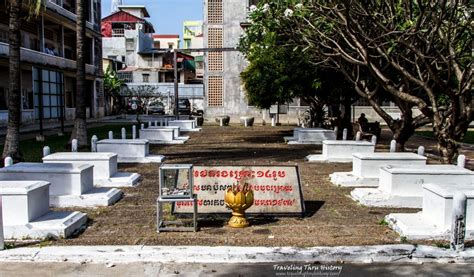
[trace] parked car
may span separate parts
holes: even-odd
[[[148,110],[149,114],[159,114],[164,115],[165,113],[165,108],[163,104],[161,103],[154,103],[148,107]]]
[[[190,115],[191,113],[191,105],[189,99],[185,98],[181,98],[179,99],[178,100],[178,113],[181,115]]]

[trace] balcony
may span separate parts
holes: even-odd
[[[25,48],[21,48],[21,52],[20,56],[22,62],[30,63],[34,65],[51,67],[63,70],[72,71],[76,71],[76,61],[63,58]],[[9,57],[9,44],[0,42],[0,57]],[[87,64],[86,67],[86,74],[93,75],[97,75],[97,67]]]
[[[75,23],[77,19],[77,15],[73,11],[75,10],[70,10],[65,7],[61,6],[61,1],[57,0],[50,0],[46,1],[46,7],[51,10],[73,21]],[[99,31],[100,33],[100,28],[99,24],[93,24],[89,19],[86,23],[86,27],[92,30]]]

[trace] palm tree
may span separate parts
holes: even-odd
[[[85,49],[86,27],[86,11],[85,6],[87,2],[86,0],[77,0],[76,3],[77,8],[76,9],[77,19],[76,23],[77,53],[77,57],[76,64],[77,62],[76,77],[76,103],[74,127],[71,136],[70,140],[77,139],[79,145],[88,145],[87,133],[85,93],[84,90],[87,89],[85,83],[86,83],[85,76],[85,56],[86,47]]]
[[[8,124],[2,157],[3,158],[8,156],[12,157],[14,161],[22,161],[22,154],[20,150],[20,129],[22,113],[21,108],[21,67],[20,58],[21,36],[21,13],[23,1],[21,0],[11,0],[9,3],[9,83],[8,106]],[[30,13],[29,16],[38,15],[42,4],[41,0],[29,0]]]

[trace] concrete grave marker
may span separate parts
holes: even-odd
[[[196,132],[201,131],[201,128],[199,128],[196,126],[196,122],[193,120],[173,120],[168,122],[168,126],[177,126],[181,128],[181,131],[186,132]]]
[[[141,125],[140,129],[143,130],[145,129],[145,127],[144,123],[141,123]]]
[[[132,128],[132,139],[134,139],[134,141],[137,137],[137,132],[136,125],[133,125]]]
[[[386,216],[386,220],[389,224],[391,228],[401,235],[411,240],[451,240],[451,246],[461,251],[464,240],[474,240],[474,184],[445,183],[441,183],[436,184],[423,184],[423,190],[422,211],[417,213],[393,213]],[[455,227],[452,226],[455,221]]]
[[[370,142],[364,141],[350,141],[324,140],[323,145],[322,154],[313,155],[309,155],[305,158],[310,162],[336,162],[347,163],[352,162],[353,157],[351,156],[355,153],[373,153],[375,150],[375,145]]]
[[[304,202],[302,196],[298,168],[294,166],[194,166],[194,192],[198,197],[198,213],[213,214],[231,213],[224,205],[224,194],[228,186],[237,185],[249,184],[254,193],[254,204],[245,212],[251,214],[255,214],[276,215],[281,214],[297,216],[302,216],[304,212]],[[192,206],[185,202],[177,202],[174,210],[178,213],[192,213]]]
[[[335,172],[330,175],[331,182],[336,185],[347,187],[378,187],[379,183],[379,179],[380,167],[384,165],[408,165],[421,166],[426,164],[427,158],[413,153],[385,153],[375,152],[373,153],[353,153],[353,163],[352,161],[353,168],[351,172]]]
[[[49,188],[50,199],[50,205],[56,207],[84,207],[107,206],[113,204],[121,198],[122,192],[116,189],[112,189],[94,188],[93,177],[93,165],[81,164],[72,164],[68,163],[64,164],[34,163],[18,163],[14,165],[0,169],[0,180],[13,181],[30,181],[43,180],[52,184]],[[80,153],[69,153],[75,155]]]
[[[295,128],[293,131],[293,137],[284,137],[284,140],[288,142],[288,144],[310,144],[321,145],[324,140],[336,140],[336,134],[333,130],[329,130],[321,128]]]
[[[379,184],[378,188],[356,188],[351,192],[351,196],[356,200],[367,206],[419,208],[422,206],[423,184],[430,183],[457,183],[460,185],[474,185],[474,172],[454,165],[385,165],[380,167],[379,180]]]
[[[114,135],[113,136],[113,131],[109,131],[108,136],[109,139],[113,139]]]
[[[50,183],[42,181],[0,181],[0,227],[3,215],[4,235],[6,239],[23,239],[26,237],[32,239],[41,239],[52,236],[58,238],[62,237],[67,238],[87,222],[87,218],[86,214],[79,212],[71,212],[67,211],[53,212],[49,210],[49,189]],[[0,243],[3,237],[2,232],[2,228],[0,228]]]
[[[343,139],[344,141],[347,140],[348,132],[347,128],[344,128],[343,131],[342,141]]]
[[[126,140],[116,139],[110,140],[102,140],[97,143],[98,148],[98,152],[117,153],[118,155],[118,163],[160,163],[164,161],[165,157],[161,155],[151,155],[149,152],[149,147],[150,143],[148,140],[144,139]]]
[[[375,145],[377,144],[377,136],[373,135],[371,138],[371,143]]]
[[[55,153],[43,158],[43,163],[64,164],[75,164],[79,166],[82,164],[94,165],[93,174],[94,185],[98,187],[128,187],[136,185],[140,179],[140,175],[136,173],[118,172],[117,165],[118,155],[114,153],[95,152],[91,153],[86,152],[74,153]]]

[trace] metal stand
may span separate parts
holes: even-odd
[[[198,211],[197,204],[197,195],[193,194],[193,198],[187,198],[183,199],[175,198],[172,199],[168,198],[164,199],[158,196],[157,203],[157,233],[169,231],[188,232],[197,232],[198,228],[197,223],[197,215]],[[165,221],[163,215],[163,211],[162,204],[167,202],[168,203],[181,202],[179,201],[188,202],[193,202],[193,227],[167,227],[167,225],[183,225],[183,222],[179,221]]]

